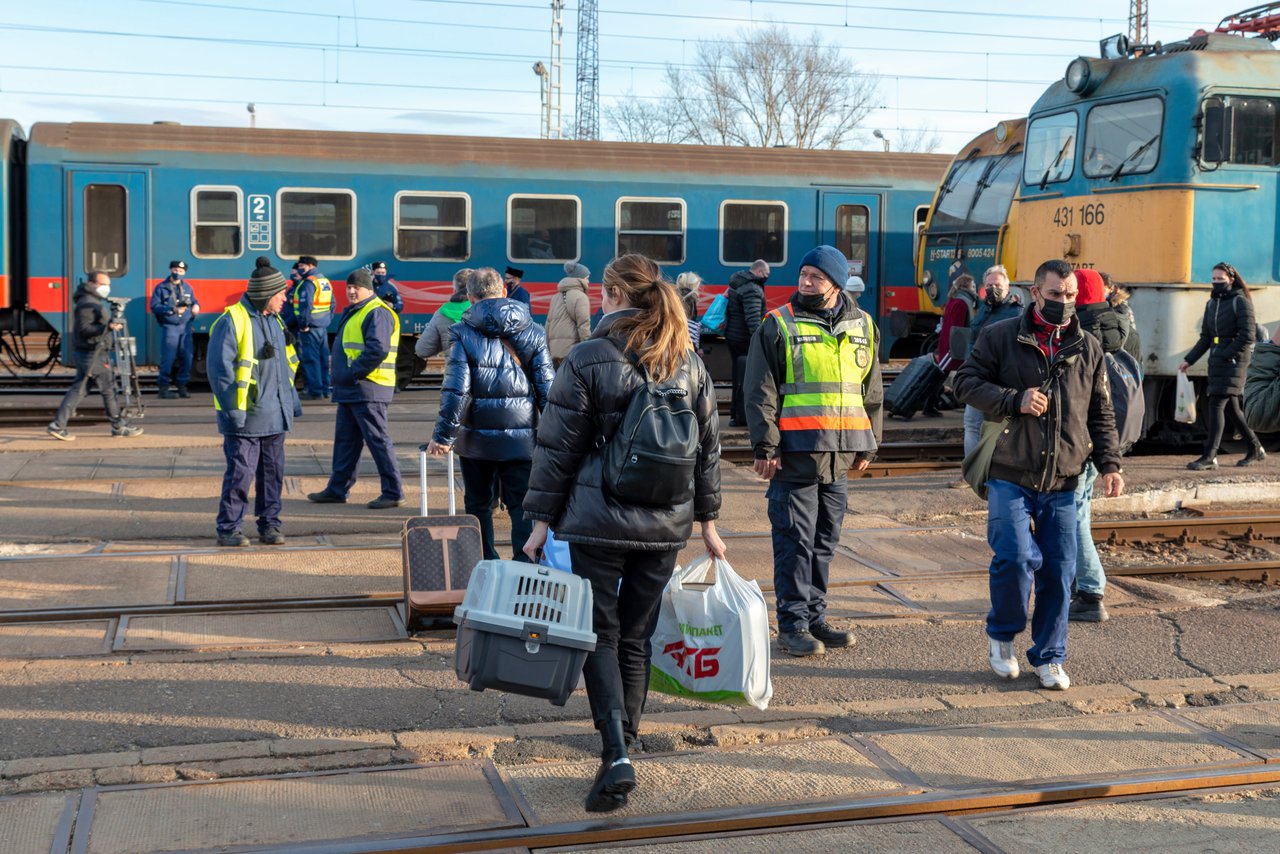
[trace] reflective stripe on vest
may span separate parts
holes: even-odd
[[[257,385],[257,377],[255,372],[258,362],[254,357],[255,349],[249,312],[241,302],[237,302],[227,308],[214,324],[229,317],[232,323],[236,342],[237,352],[234,373],[236,384],[236,410],[247,411],[250,386]],[[287,344],[285,348],[289,371],[290,385],[293,382],[299,360],[294,346]],[[221,411],[220,401],[215,393],[214,400],[215,410]],[[283,330],[283,323],[278,315],[273,315]]]
[[[316,314],[330,312],[332,307],[332,287],[330,281],[322,275],[303,279],[293,290],[292,303],[295,314],[300,312],[300,293],[303,285],[309,282],[315,284],[311,304],[311,311]]]
[[[342,328],[342,347],[347,357],[349,365],[357,359],[364,350],[363,321],[370,311],[380,308],[385,309],[392,317],[393,327],[389,345],[389,351],[381,364],[364,379],[379,385],[394,387],[396,383],[395,368],[400,331],[400,321],[394,311],[377,297],[373,295],[365,305],[346,320]]]
[[[861,311],[854,319],[839,321],[833,333],[820,324],[804,318],[796,318],[789,303],[770,312],[779,325],[788,357],[779,410],[780,452],[825,452],[874,450],[876,446],[871,424],[863,405],[862,386],[870,372],[875,351],[874,328]]]

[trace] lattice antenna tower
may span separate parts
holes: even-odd
[[[1149,2],[1145,0],[1130,0],[1129,22],[1130,38],[1131,44],[1138,45],[1145,45],[1149,43]]]
[[[564,0],[551,0],[552,13],[551,34],[551,51],[547,98],[545,108],[543,137],[551,139],[562,139],[562,65],[563,19]]]
[[[575,118],[576,126],[577,139],[594,140],[599,139],[599,65],[598,42],[598,0],[578,0],[577,62]]]

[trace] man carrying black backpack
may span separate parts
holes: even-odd
[[[746,418],[758,474],[770,481],[767,494],[772,533],[780,647],[793,656],[821,655],[827,646],[848,647],[854,643],[853,633],[833,628],[824,618],[828,572],[839,538],[847,503],[849,469],[865,470],[874,456],[881,437],[883,389],[876,353],[877,334],[873,321],[842,288],[848,277],[848,259],[832,246],[819,246],[802,257],[798,290],[785,305],[768,313],[752,339],[746,367]]]

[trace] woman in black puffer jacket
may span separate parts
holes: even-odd
[[[693,354],[682,301],[654,261],[631,253],[613,260],[603,273],[603,317],[591,338],[575,346],[558,369],[538,431],[530,484],[523,505],[526,516],[536,521],[525,551],[532,559],[544,544],[549,526],[569,545],[573,572],[591,581],[596,649],[587,656],[584,675],[594,722],[603,739],[602,763],[586,799],[586,810],[600,813],[622,807],[636,782],[627,749],[636,739],[648,689],[651,645],[662,593],[696,520],[701,523],[701,536],[711,554],[723,558],[724,546],[714,528],[720,505],[718,416],[713,385],[701,360]],[[602,476],[603,448],[618,430],[633,393],[644,381],[637,362],[661,385],[678,384],[688,391],[700,436],[692,500],[663,508],[624,503],[605,489]]]
[[[1212,269],[1212,292],[1204,313],[1199,339],[1178,370],[1184,372],[1208,351],[1205,417],[1207,435],[1202,456],[1187,465],[1192,470],[1217,469],[1217,455],[1228,415],[1250,445],[1250,451],[1236,465],[1247,466],[1264,460],[1265,453],[1257,437],[1246,423],[1241,406],[1244,383],[1255,342],[1256,328],[1253,306],[1245,281],[1231,264],[1221,262]]]

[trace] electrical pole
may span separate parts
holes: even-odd
[[[598,11],[597,0],[579,0],[578,14],[576,95],[575,116],[577,139],[599,140],[599,94]]]
[[[551,139],[562,139],[562,63],[563,17],[564,0],[551,0],[552,13],[550,66],[547,87],[546,116],[546,128],[545,137]]]
[[[1131,45],[1144,45],[1148,43],[1149,33],[1149,2],[1145,0],[1130,0],[1129,25]]]

